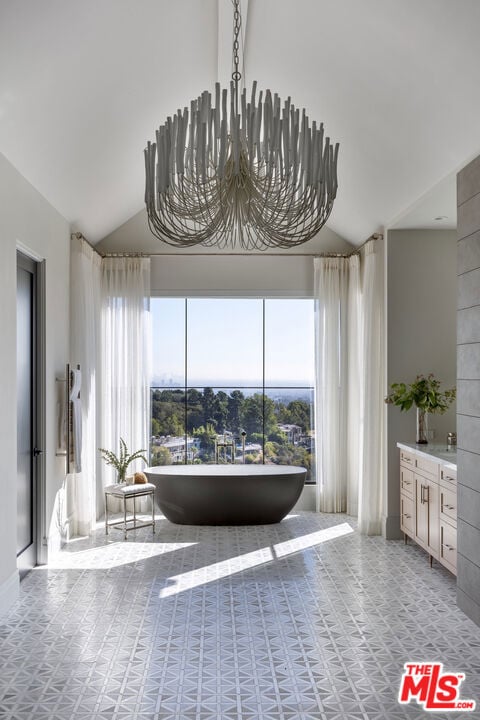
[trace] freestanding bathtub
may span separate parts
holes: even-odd
[[[307,472],[305,468],[292,466],[219,464],[215,465],[169,465],[148,468],[144,471],[150,482],[156,485],[155,495],[156,503],[167,518],[173,523],[195,525],[241,525],[279,523],[293,507],[301,494]]]

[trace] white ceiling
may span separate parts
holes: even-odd
[[[356,245],[384,226],[415,222],[416,227],[436,227],[432,218],[444,215],[455,225],[454,173],[480,152],[480,96],[478,81],[480,66],[480,0],[249,0],[245,37],[245,63],[247,87],[256,78],[260,88],[270,88],[307,110],[311,120],[323,121],[332,139],[340,142],[339,193],[328,226]],[[223,58],[230,56],[230,0],[0,0],[0,151],[72,225],[95,243],[135,214],[143,207],[143,147],[160,123],[204,89],[212,89],[218,75],[229,75]],[[424,209],[418,198],[429,198]]]

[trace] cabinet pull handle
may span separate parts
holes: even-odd
[[[403,484],[406,485],[410,485],[411,483],[411,481],[407,480],[403,480]]]
[[[424,504],[429,502],[429,486],[426,486],[422,484],[421,487],[421,493],[420,500],[421,504]],[[426,498],[424,492],[424,491],[428,491],[427,492]]]
[[[452,551],[456,549],[454,547],[447,544],[442,544],[443,547],[449,551]]]
[[[454,506],[446,504],[445,503],[443,507],[449,510],[454,510],[455,508]]]
[[[452,477],[447,475],[443,475],[443,479],[452,483],[457,481]]]
[[[402,460],[407,463],[410,464],[412,463],[412,460],[409,458],[405,456],[402,456]]]

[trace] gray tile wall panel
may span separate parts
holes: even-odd
[[[457,577],[457,600],[460,607],[471,619],[480,625],[480,346],[479,342],[480,328],[480,155],[457,175],[457,221],[458,229],[457,260],[458,279],[457,350],[457,388],[458,392],[457,419],[458,451],[457,455],[458,471],[458,538]]]
[[[461,484],[476,491],[480,492],[480,454],[476,454],[459,449],[457,453],[458,477]]]
[[[459,344],[480,342],[480,313],[477,306],[459,310],[457,314],[457,340]]]
[[[459,439],[458,445],[461,449],[476,453],[480,453],[480,418],[472,416],[468,416],[457,414],[457,431]]]
[[[461,380],[459,379],[457,383],[457,413],[464,415],[470,415],[480,417],[480,380]]]
[[[457,202],[459,206],[477,194],[480,190],[480,155],[472,161],[457,175]]]
[[[465,593],[461,589],[457,587],[457,603],[459,608],[472,620],[478,625],[480,626],[480,605],[473,600]]]
[[[459,275],[469,271],[480,267],[480,231],[458,241],[458,256],[457,269]]]
[[[457,308],[460,309],[467,308],[480,305],[480,269],[476,269],[465,273],[458,278],[458,301]]]
[[[459,576],[462,578],[462,582],[459,586],[470,598],[476,602],[480,599],[478,593],[478,588],[480,585],[480,567],[469,559],[458,553],[457,558],[457,568]]]
[[[480,553],[477,551],[480,546],[480,528],[475,527],[459,519],[458,524],[458,551],[462,556],[470,558],[476,565],[480,565]]]
[[[479,225],[480,211],[480,187],[479,189],[479,193],[475,195],[458,207],[457,214],[457,219],[458,237],[463,238],[475,233],[480,229]]]
[[[480,380],[480,344],[468,344],[466,345],[459,345],[457,351],[457,373],[458,379],[467,380]]]
[[[459,485],[457,502],[458,504],[458,519],[463,521],[475,527],[478,527],[480,514],[480,492],[474,490],[463,485]],[[477,558],[475,562],[480,564],[478,558]]]

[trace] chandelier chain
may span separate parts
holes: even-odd
[[[239,70],[239,36],[241,28],[241,15],[239,7],[239,0],[234,0],[234,29],[233,52],[233,57],[234,71],[231,78],[235,81],[236,88],[241,78],[241,74]]]

